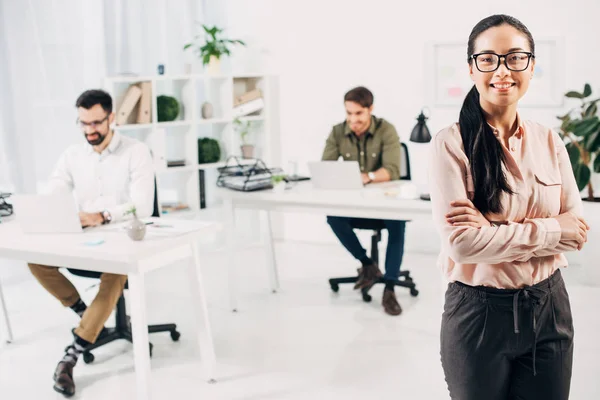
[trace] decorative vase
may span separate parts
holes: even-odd
[[[214,56],[210,56],[210,58],[207,70],[208,74],[212,75],[216,75],[220,73],[220,60],[218,57]]]
[[[250,159],[254,158],[254,145],[253,145],[243,144],[245,145],[241,145],[242,158],[245,159]]]
[[[145,236],[146,230],[146,224],[138,219],[135,215],[134,218],[126,226],[126,230],[128,235],[132,240],[137,241],[143,240]]]
[[[208,102],[206,102],[202,104],[201,110],[201,114],[204,119],[209,119],[213,118],[214,109],[212,104]]]

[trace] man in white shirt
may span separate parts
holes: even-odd
[[[77,100],[78,123],[88,143],[73,145],[62,154],[51,177],[49,186],[51,191],[73,191],[79,204],[81,225],[85,227],[111,223],[125,218],[125,212],[135,206],[138,217],[146,217],[152,215],[154,202],[154,171],[150,150],[146,145],[134,139],[122,136],[110,128],[115,118],[111,96],[102,90],[87,90]],[[101,275],[99,291],[89,307],[84,303],[75,287],[55,266],[28,264],[32,273],[47,291],[59,300],[64,306],[69,307],[81,317],[80,325],[74,330],[74,342],[66,348],[64,357],[57,365],[54,376],[54,389],[68,397],[75,393],[73,370],[79,356],[88,346],[96,341],[123,291],[128,276],[105,273]]]

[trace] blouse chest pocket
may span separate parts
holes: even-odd
[[[536,198],[535,202],[541,214],[541,217],[550,217],[560,214],[562,189],[562,180],[559,172],[549,173],[545,171],[537,171],[534,173],[535,179],[534,188],[533,190]]]

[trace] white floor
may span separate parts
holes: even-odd
[[[287,242],[276,245],[282,288],[276,295],[269,292],[262,250],[247,250],[240,259],[241,290],[239,314],[229,311],[223,254],[204,254],[206,282],[218,363],[217,384],[208,384],[202,379],[197,346],[192,338],[195,327],[188,313],[192,309],[184,265],[156,272],[148,281],[148,310],[151,323],[176,322],[182,333],[181,341],[173,344],[167,334],[151,335],[155,353],[152,362],[154,399],[179,399],[276,400],[393,398],[442,400],[448,398],[439,358],[439,324],[443,290],[433,255],[407,254],[403,267],[412,271],[421,294],[412,299],[406,290],[396,289],[405,312],[397,318],[385,315],[380,305],[382,287],[373,288],[373,303],[365,303],[348,285],[333,295],[328,286],[327,277],[352,275],[355,264],[339,246]],[[64,309],[27,274],[22,263],[1,261],[0,273],[16,339],[12,344],[0,344],[0,399],[62,399],[52,389],[52,372],[70,338],[70,330],[78,320],[70,310]],[[600,399],[600,343],[598,336],[600,325],[600,288],[581,285],[577,269],[573,268],[565,274],[571,298],[576,330],[576,347],[571,400]],[[115,343],[95,352],[96,362],[86,366],[81,360],[74,372],[79,399],[134,399],[135,386],[131,344]],[[93,282],[80,278],[75,284],[84,291]],[[82,292],[86,301],[93,297],[95,289]]]

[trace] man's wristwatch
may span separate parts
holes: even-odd
[[[371,182],[375,181],[376,177],[374,172],[369,172],[367,175],[370,181]]]
[[[112,217],[110,213],[106,210],[105,210],[101,212],[101,215],[103,220],[102,224],[107,224],[111,222],[112,221]]]

